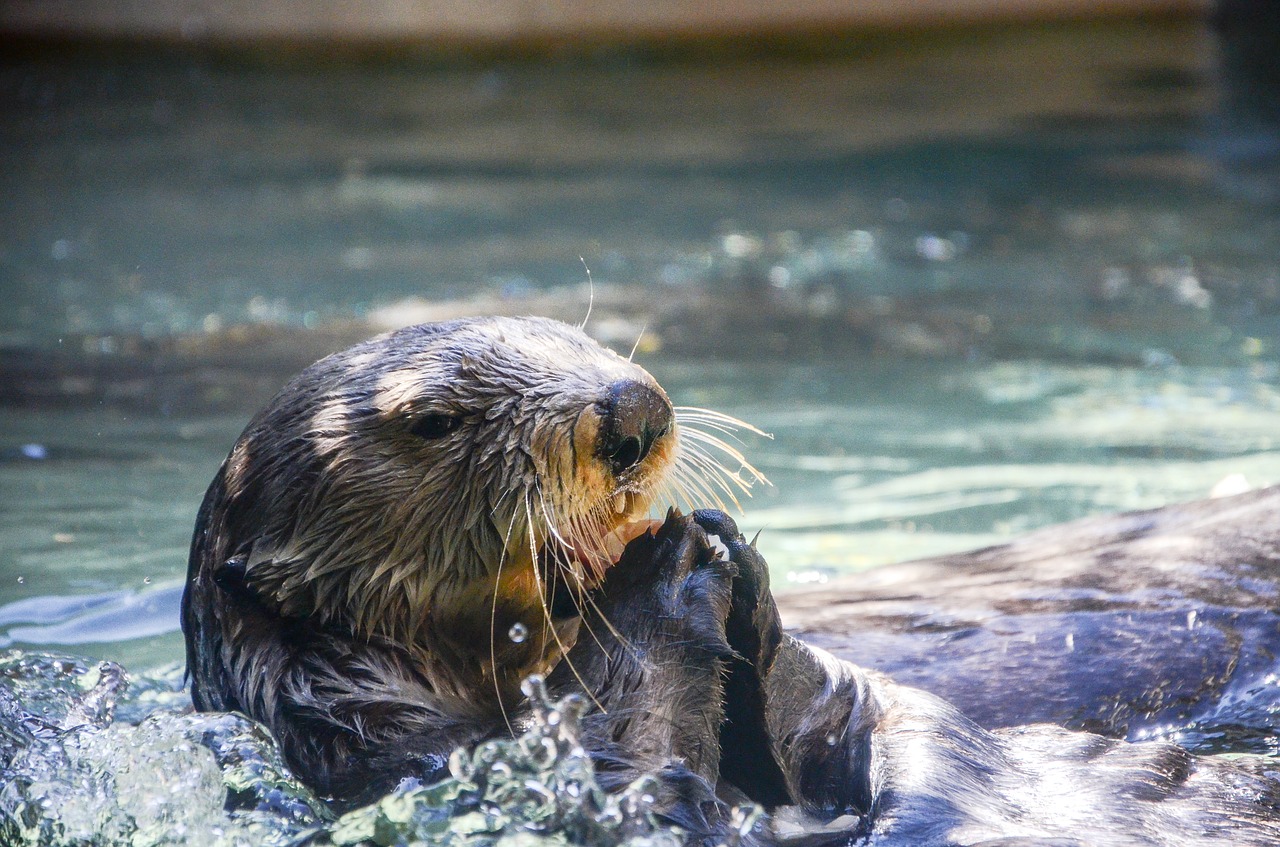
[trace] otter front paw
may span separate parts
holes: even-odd
[[[726,623],[726,635],[731,646],[738,655],[764,674],[772,667],[783,633],[780,617],[770,590],[768,564],[757,550],[740,533],[734,521],[723,512],[715,510],[697,510],[690,516],[706,533],[712,545],[721,548],[736,568],[732,594],[732,604]]]
[[[656,533],[646,533],[629,543],[618,563],[612,568],[595,599],[599,612],[633,642],[678,644],[681,650],[693,649],[721,659],[735,654],[725,629],[733,601],[733,584],[738,568],[716,547],[692,518],[672,511]]]
[[[769,588],[768,565],[756,549],[743,538],[733,520],[721,511],[701,510],[693,513],[692,518],[708,535],[712,544],[724,548],[738,571],[733,584],[731,608],[726,623],[726,636],[736,656],[727,664],[728,674],[725,683],[725,720],[721,729],[721,776],[756,801],[769,808],[792,804],[793,795],[769,735],[767,686],[764,681],[772,669],[783,636],[779,613]]]
[[[725,624],[731,605],[735,566],[720,555],[692,519],[672,512],[659,529],[631,541],[598,590],[586,600],[581,632],[565,660],[553,670],[547,681],[554,691],[571,691],[581,686],[601,708],[589,711],[583,722],[583,745],[590,751],[605,784],[623,784],[643,772],[658,773],[671,791],[660,798],[658,812],[674,821],[701,814],[701,801],[688,796],[676,774],[687,774],[712,794],[719,781],[720,731],[723,721],[724,671],[735,655],[726,637]]]

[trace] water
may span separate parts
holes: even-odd
[[[129,844],[138,847],[193,845],[212,847],[270,847],[302,844],[345,845],[426,843],[464,847],[491,847],[496,844],[587,845],[594,847],[676,847],[684,841],[658,824],[652,812],[656,780],[644,776],[614,796],[596,784],[590,759],[579,742],[578,720],[586,701],[572,696],[553,703],[538,676],[526,681],[525,690],[533,706],[531,720],[510,739],[486,742],[470,752],[455,751],[449,763],[450,778],[428,787],[409,779],[377,803],[337,817],[289,773],[268,733],[239,714],[184,714],[176,673],[156,673],[130,681],[120,666],[105,662],[94,669],[68,657],[30,654],[0,656],[0,712],[6,728],[0,747],[0,841],[7,845]],[[748,807],[737,818],[745,835],[759,815]],[[28,710],[14,709],[11,690]]]
[[[0,292],[0,647],[62,650],[161,673],[183,657],[175,617],[190,531],[203,490],[246,420],[291,373],[326,350],[416,314],[534,309],[578,321],[587,311],[586,263],[597,295],[590,328],[622,353],[633,348],[679,403],[715,407],[760,425],[773,439],[749,439],[745,451],[774,482],[745,503],[744,529],[758,530],[779,589],[905,558],[975,547],[1058,521],[1280,481],[1280,120],[1267,50],[1248,35],[1223,39],[1192,21],[962,31],[907,39],[870,38],[807,57],[675,57],[622,52],[548,60],[429,63],[407,56],[360,62],[183,53],[10,55],[0,60]]]

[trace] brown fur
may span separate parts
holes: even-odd
[[[892,682],[783,634],[763,560],[719,511],[676,516],[633,540],[608,572],[602,538],[644,509],[666,477],[698,495],[732,479],[707,480],[709,433],[662,428],[649,449],[624,460],[602,448],[619,421],[616,385],[633,385],[664,421],[671,407],[649,375],[563,324],[535,319],[480,319],[403,330],[322,360],[294,380],[246,429],[208,491],[197,522],[183,611],[193,695],[199,709],[241,710],[270,726],[298,774],[345,805],[378,796],[406,776],[426,780],[442,775],[451,749],[512,731],[528,716],[515,687],[529,671],[546,671],[554,694],[587,693],[596,705],[584,718],[582,739],[606,788],[623,786],[644,771],[660,775],[656,810],[706,846],[730,839],[728,803],[750,798],[779,811],[776,828],[758,827],[745,841],[774,841],[793,823],[804,845],[1099,844],[1280,844],[1280,786],[1264,761],[1200,759],[1169,743],[1130,744],[1046,725],[987,731],[937,697]],[[428,438],[422,424],[445,412],[462,417]],[[524,639],[504,637],[516,622],[528,629]]]
[[[602,348],[574,327],[543,319],[481,319],[403,330],[321,360],[299,376],[246,428],[208,492],[195,535],[183,611],[194,697],[200,709],[239,709],[265,722],[281,739],[291,763],[327,789],[338,790],[349,781],[346,757],[376,755],[376,747],[450,726],[501,723],[527,673],[549,671],[576,637],[578,618],[552,619],[547,605],[557,590],[580,594],[597,581],[603,565],[546,567],[539,554],[557,545],[588,553],[609,530],[640,514],[678,449],[675,429],[657,439],[642,463],[618,475],[597,452],[597,441],[611,385],[628,379],[662,391],[643,369]],[[426,441],[411,429],[424,415],[459,415],[457,431]],[[506,637],[517,622],[529,632],[523,641]]]

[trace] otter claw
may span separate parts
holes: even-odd
[[[719,510],[697,510],[691,514],[692,519],[706,534],[710,544],[727,559],[739,566],[739,579],[735,587],[735,595],[758,597],[769,591],[768,567],[754,545],[755,538],[750,544],[745,540],[732,518]]]

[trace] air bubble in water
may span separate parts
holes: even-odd
[[[527,626],[520,622],[516,622],[510,628],[508,634],[509,639],[514,643],[523,643],[527,638],[529,634]]]

